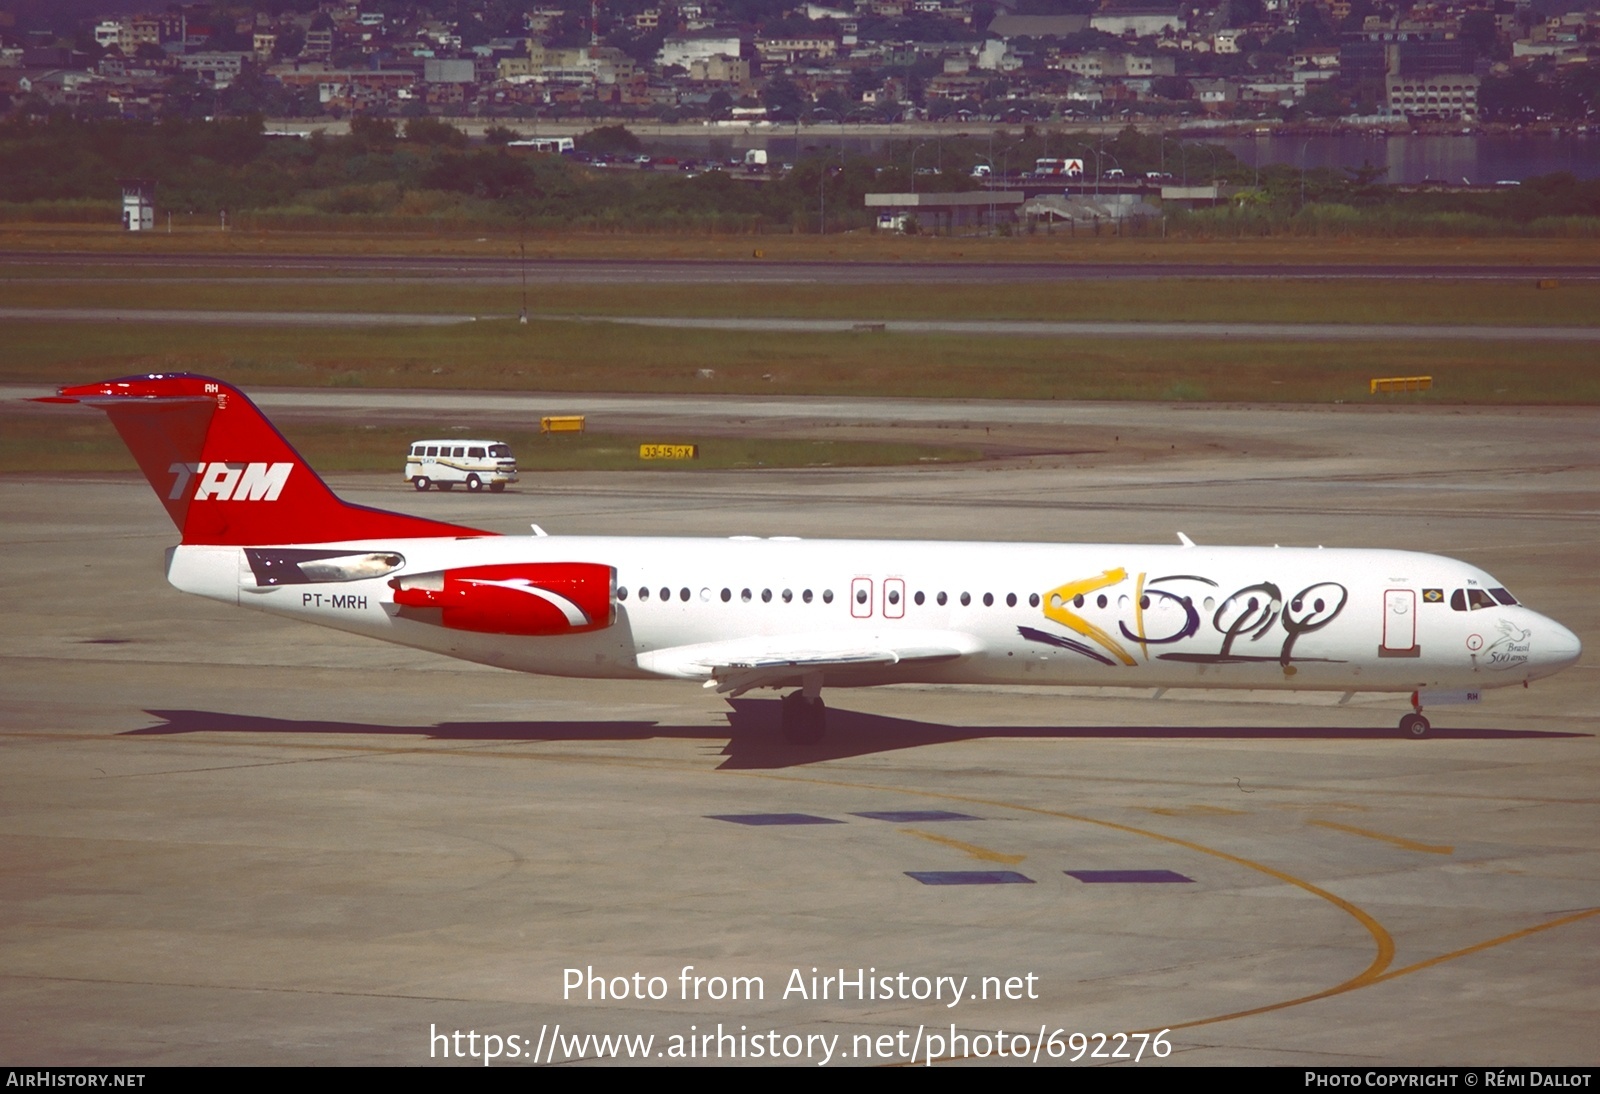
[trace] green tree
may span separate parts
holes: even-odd
[[[190,70],[176,73],[162,84],[163,99],[160,113],[163,118],[198,118],[211,113],[214,93],[201,83],[198,75]]]
[[[767,109],[769,117],[776,121],[793,121],[798,119],[806,106],[806,97],[799,87],[785,74],[780,73],[769,80],[762,94],[762,100]]]
[[[523,193],[533,179],[526,162],[509,154],[503,149],[482,151],[466,155],[445,152],[423,175],[422,183],[425,188],[458,192],[493,200],[507,199]]]
[[[397,139],[395,125],[392,121],[374,116],[357,114],[350,119],[350,132],[351,142],[361,150],[386,150],[393,147]]]
[[[291,25],[280,30],[277,35],[273,50],[273,58],[278,61],[298,57],[305,45],[305,32],[297,25]]]
[[[1461,37],[1472,45],[1476,56],[1494,59],[1498,53],[1499,35],[1495,14],[1487,10],[1465,12],[1461,17],[1459,23]]]
[[[407,120],[405,124],[405,138],[408,142],[439,147],[464,148],[469,144],[466,134],[460,130],[439,119],[428,116],[421,116]]]
[[[866,92],[877,90],[883,86],[883,75],[869,68],[861,68],[852,71],[850,79],[850,94],[853,99],[860,101]]]
[[[629,155],[636,154],[644,149],[642,143],[627,127],[618,125],[592,129],[575,138],[575,146],[577,150],[590,153],[624,154]]]

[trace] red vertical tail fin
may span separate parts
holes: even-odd
[[[230,385],[207,377],[178,373],[141,376],[61,388],[57,397],[45,401],[81,403],[105,410],[188,544],[243,545],[335,542],[381,538],[418,538],[489,535],[479,530],[346,503],[338,498],[249,399]]]

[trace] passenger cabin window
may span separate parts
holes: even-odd
[[[485,456],[485,450],[481,447],[470,447],[468,450],[468,457],[475,459],[483,459]]]
[[[453,458],[465,458],[465,446],[458,446],[453,449]]]
[[[424,455],[431,457],[438,457],[438,446],[428,446]]]

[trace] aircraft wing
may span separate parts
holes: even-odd
[[[765,636],[676,647],[640,654],[639,667],[676,678],[704,678],[704,686],[735,697],[755,688],[797,685],[804,676],[819,673],[833,678],[830,683],[847,681],[851,676],[879,675],[895,666],[954,661],[976,652],[979,646],[972,636],[959,632],[910,632],[885,635],[822,634]]]

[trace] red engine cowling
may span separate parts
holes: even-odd
[[[565,562],[561,563],[514,563],[460,568],[394,578],[389,582],[403,617],[438,623],[447,628],[484,633],[532,636],[551,636],[581,633],[606,628],[615,622],[615,569],[604,564]]]

